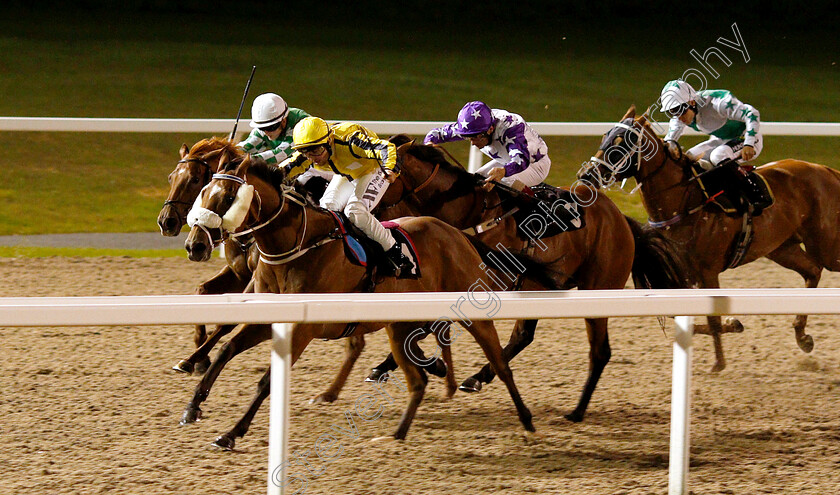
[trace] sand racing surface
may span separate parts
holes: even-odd
[[[293,469],[306,494],[488,494],[497,493],[646,494],[667,492],[672,340],[672,319],[663,332],[655,318],[626,318],[610,320],[612,355],[583,423],[573,424],[562,417],[575,406],[588,368],[588,346],[582,320],[542,321],[533,344],[512,362],[514,376],[539,434],[527,439],[504,386],[496,380],[478,394],[459,394],[445,402],[443,381],[433,376],[406,442],[373,443],[372,438],[394,432],[408,394],[391,387],[395,402],[382,401],[382,416],[368,421],[355,417],[356,434],[349,434],[345,412],[353,412],[355,400],[373,389],[363,381],[369,369],[386,355],[387,337],[383,331],[372,335],[339,400],[331,405],[309,405],[307,401],[327,387],[343,355],[342,342],[313,341],[292,372],[291,450],[310,455]],[[192,350],[192,327],[176,325],[143,327],[0,328],[0,436],[1,494],[205,494],[266,493],[268,412],[267,403],[233,453],[212,448],[211,441],[228,430],[243,413],[269,360],[267,342],[233,359],[203,405],[204,419],[191,426],[177,424],[198,378],[174,373],[169,368]],[[816,315],[809,318],[808,331],[816,342],[812,354],[803,354],[794,341],[791,316],[744,316],[745,333],[723,336],[729,366],[719,374],[709,373],[714,360],[710,337],[696,336],[692,421],[690,487],[695,494],[837,493],[840,481],[840,317]],[[0,296],[65,296],[187,294],[222,266],[219,258],[202,265],[182,258],[0,258]],[[723,287],[802,287],[800,276],[763,260],[723,274]],[[485,362],[479,348],[465,331],[453,345],[458,383]],[[317,438],[329,433],[337,439],[322,460],[315,454]],[[840,287],[840,274],[825,273],[820,287]],[[505,342],[512,322],[497,324]]]

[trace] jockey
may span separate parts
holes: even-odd
[[[392,235],[370,212],[380,201],[389,184],[397,178],[399,171],[396,159],[396,147],[393,143],[378,138],[376,134],[360,125],[348,122],[329,125],[322,118],[308,117],[297,123],[293,133],[293,155],[281,164],[290,179],[311,167],[317,170],[334,172],[334,176],[320,200],[321,207],[334,211],[344,211],[349,221],[382,246],[397,275],[404,270],[413,271],[414,265],[410,258],[403,253],[401,245],[396,242]]]
[[[543,140],[524,120],[520,115],[499,109],[490,109],[484,102],[474,101],[466,104],[459,112],[457,122],[429,131],[424,140],[424,144],[437,144],[467,139],[483,153],[493,159],[475,172],[486,177],[487,189],[493,188],[491,181],[499,181],[508,186],[514,186],[517,180],[523,185],[529,187],[535,186],[545,180],[549,172],[551,162],[548,156],[547,146]]]
[[[236,145],[250,155],[260,158],[270,164],[277,164],[290,156],[292,152],[291,147],[293,138],[292,131],[298,122],[310,115],[303,110],[289,107],[282,97],[273,93],[265,93],[256,97],[252,105],[250,126],[254,128],[247,138]],[[329,181],[333,174],[329,172],[322,172],[308,171],[297,178],[299,183],[304,184],[313,176],[320,176]]]
[[[697,92],[685,81],[678,79],[667,83],[662,90],[660,99],[663,112],[670,117],[669,130],[664,140],[673,153],[677,141],[687,125],[711,137],[689,149],[686,153],[693,160],[706,160],[714,167],[725,166],[734,172],[735,180],[748,200],[759,210],[763,199],[761,190],[746,173],[739,170],[739,165],[756,158],[762,150],[763,140],[760,130],[760,112],[752,106],[741,102],[727,90],[706,90]]]

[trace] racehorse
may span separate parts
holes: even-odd
[[[741,218],[728,216],[718,209],[709,206],[703,207],[706,200],[697,181],[692,179],[690,158],[680,152],[673,157],[651,127],[646,114],[636,118],[635,107],[631,107],[618,124],[606,134],[595,156],[580,172],[580,177],[605,184],[631,177],[639,184],[643,202],[652,222],[665,226],[663,232],[682,246],[697,269],[698,282],[704,288],[719,288],[719,276],[727,267],[743,222]],[[817,287],[823,268],[840,272],[840,173],[825,166],[794,159],[786,159],[759,166],[755,171],[765,179],[776,199],[775,204],[754,219],[753,239],[740,261],[740,265],[765,257],[800,274],[809,288]],[[716,360],[712,372],[724,370],[725,364],[720,334],[726,331],[741,331],[744,327],[734,318],[722,327],[720,317],[708,317],[708,326],[695,326],[695,332],[712,334],[714,341]],[[794,321],[795,339],[804,353],[813,350],[813,338],[805,332],[807,315],[797,315]]]
[[[202,188],[210,181],[210,177],[218,170],[220,155],[225,152],[232,156],[241,156],[245,153],[230,139],[213,137],[199,141],[189,148],[184,143],[179,151],[180,158],[175,168],[169,175],[170,191],[159,214],[157,221],[162,235],[175,237],[179,234],[186,223],[187,214]],[[224,251],[227,263],[216,275],[200,284],[196,289],[196,294],[215,294],[244,292],[251,278],[252,271],[256,263],[256,250],[250,248],[250,244],[241,242],[237,237],[226,240]],[[209,358],[205,354],[202,358],[195,360],[189,359],[181,361],[172,368],[179,372],[192,373],[194,370],[202,374],[210,363]],[[207,338],[206,325],[196,325],[194,336],[195,348],[200,348]],[[224,326],[213,333],[220,337],[231,330],[234,326]]]
[[[423,260],[421,277],[401,279],[379,276],[347,260],[342,242],[335,242],[336,222],[331,213],[308,203],[282,184],[283,171],[246,158],[232,162],[214,177],[200,197],[200,207],[192,212],[197,218],[185,244],[191,261],[206,261],[222,236],[247,221],[251,228],[260,252],[260,258],[254,274],[254,292],[295,293],[322,292],[361,292],[374,280],[374,292],[465,291],[488,276],[482,268],[493,260],[482,258],[491,250],[438,219],[426,217],[400,219],[399,225],[411,238],[419,259]],[[362,334],[386,327],[394,356],[405,374],[410,394],[409,402],[393,438],[404,439],[423,396],[426,382],[425,373],[410,360],[406,350],[417,345],[409,341],[412,332],[427,322],[359,323],[354,332]],[[200,404],[206,397],[209,386],[232,355],[270,338],[270,327],[266,325],[245,325],[222,349],[205,374],[185,412],[183,423],[200,418]],[[520,420],[527,431],[534,432],[530,412],[522,401],[502,352],[493,321],[473,321],[464,325],[480,345],[495,371],[506,385],[516,408]],[[292,331],[292,364],[298,359],[311,340],[318,338],[334,339],[344,336],[347,324],[295,324]],[[270,369],[260,381],[260,390],[248,413],[236,427],[217,441],[220,446],[232,447],[234,438],[243,435],[256,409],[267,394]],[[551,271],[534,261],[518,255],[515,259],[525,268],[524,275],[536,279],[544,286],[552,286]]]
[[[426,215],[438,218],[460,229],[478,233],[478,239],[491,246],[502,245],[514,252],[532,252],[534,258],[562,276],[561,283],[564,288],[576,287],[581,290],[623,289],[632,271],[637,287],[677,288],[690,284],[684,260],[662,235],[623,215],[609,198],[582,187],[574,188],[575,195],[581,199],[585,225],[582,229],[565,232],[536,241],[519,226],[514,215],[508,214],[518,208],[526,208],[532,198],[509,192],[501,193],[496,189],[488,191],[478,186],[476,176],[450,163],[439,147],[422,145],[406,142],[397,148],[402,170],[391,197],[396,196],[396,202],[388,204],[388,197],[383,198],[381,219],[398,213],[388,211],[391,207],[403,214]],[[590,345],[590,360],[589,373],[577,406],[566,418],[576,422],[581,421],[602,372],[611,357],[607,318],[587,318],[585,323]],[[510,360],[533,341],[537,320],[518,320],[504,350],[506,360]],[[478,391],[495,376],[488,364],[464,382],[460,389],[467,391]],[[522,289],[542,289],[532,281],[526,281]]]
[[[170,192],[158,217],[158,224],[164,236],[177,236],[186,222],[187,214],[204,186],[209,184],[212,174],[218,172],[221,153],[226,153],[230,157],[244,156],[244,152],[232,141],[226,138],[213,137],[198,141],[189,149],[185,143],[179,150],[180,159],[169,176]],[[226,264],[216,276],[198,285],[196,294],[210,294],[233,293],[253,290],[247,287],[258,259],[258,251],[252,237],[228,236],[224,243]],[[209,353],[221,338],[234,329],[236,325],[221,325],[208,336],[204,325],[196,325],[194,336],[196,351],[189,357],[181,360],[172,368],[176,371],[189,374],[194,372],[203,373],[210,364]],[[363,335],[347,338],[345,362],[336,377],[327,389],[312,399],[312,403],[327,403],[335,401],[365,344]],[[451,397],[456,389],[452,372],[451,353],[445,351],[442,362],[435,360],[425,369],[439,376],[446,364],[447,395]],[[326,185],[326,180],[313,176],[301,189],[310,200],[318,200]],[[446,329],[441,329],[440,338],[446,340]]]

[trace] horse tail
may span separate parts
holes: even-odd
[[[543,263],[530,256],[512,252],[497,243],[498,250],[493,248],[471,235],[464,234],[469,241],[477,251],[486,265],[503,274],[498,279],[503,282],[510,281],[511,285],[519,274],[550,290],[561,290],[565,288],[559,280],[563,279],[561,274],[549,268]]]
[[[635,288],[660,289],[667,289],[688,288],[695,285],[696,277],[687,260],[684,251],[672,241],[651,226],[639,222],[625,215],[626,220],[633,234],[635,246],[635,253],[632,268],[632,275]]]

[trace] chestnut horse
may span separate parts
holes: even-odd
[[[719,276],[727,267],[736,237],[740,234],[742,218],[728,216],[713,206],[702,207],[705,200],[699,184],[691,178],[691,161],[683,154],[672,156],[652,128],[645,115],[635,118],[635,107],[631,107],[618,125],[606,134],[595,156],[579,174],[593,182],[609,183],[633,176],[640,186],[643,203],[652,221],[668,223],[663,233],[683,246],[698,272],[699,283],[706,288],[719,288]],[[817,287],[823,268],[840,272],[840,173],[825,166],[794,159],[785,159],[758,167],[755,171],[764,178],[775,196],[775,204],[754,219],[754,237],[740,264],[744,264],[765,257],[800,274],[809,288]],[[708,326],[695,326],[695,332],[712,334],[714,341],[716,362],[712,370],[719,371],[726,368],[720,334],[724,331],[740,331],[744,328],[734,318],[722,327],[720,317],[708,317]],[[805,332],[807,315],[798,315],[793,322],[797,344],[805,353],[813,350],[813,338]]]
[[[157,219],[162,235],[177,236],[185,225],[187,214],[204,186],[209,184],[212,174],[218,172],[221,153],[225,153],[230,157],[241,157],[245,155],[234,142],[226,138],[213,137],[199,141],[190,148],[185,144],[179,149],[180,159],[169,176],[170,192]],[[252,238],[228,236],[223,245],[227,264],[215,276],[199,285],[196,290],[197,294],[239,293],[246,290],[257,262],[258,252]],[[209,353],[220,339],[234,329],[236,325],[221,325],[208,336],[204,325],[196,325],[194,336],[196,351],[189,357],[181,360],[172,368],[176,371],[189,374],[194,372],[203,373],[210,364]],[[336,400],[355,362],[364,348],[364,337],[360,335],[348,338],[346,342],[346,355],[343,366],[329,387],[323,392],[312,399],[312,403],[328,403]],[[317,177],[312,177],[303,188],[310,200],[319,199],[326,181]],[[447,367],[447,396],[454,394],[456,387],[450,361]],[[444,363],[435,359],[426,369],[440,377]],[[445,362],[450,353],[445,353],[443,357]]]
[[[199,220],[192,228],[185,245],[192,261],[207,261],[217,240],[211,237],[215,233],[224,234],[246,222],[250,223],[261,257],[254,273],[254,292],[295,293],[358,292],[368,285],[371,276],[367,269],[351,263],[345,256],[341,242],[334,242],[335,220],[330,212],[313,206],[282,184],[282,170],[256,163],[248,157],[238,163],[234,160],[222,173],[216,174],[200,196]],[[486,246],[465,236],[458,230],[434,217],[400,218],[400,226],[410,234],[422,265],[423,276],[417,279],[378,278],[374,292],[452,292],[465,291],[488,275],[482,269],[485,261],[478,250],[487,253]],[[412,332],[428,322],[360,323],[354,332],[362,335],[386,327],[392,351],[406,378],[410,395],[409,402],[393,438],[404,439],[423,396],[426,382],[425,373],[409,359],[407,352]],[[202,379],[184,415],[184,423],[200,418],[200,405],[221,368],[234,354],[270,338],[270,325],[245,325],[223,348]],[[520,420],[527,431],[534,431],[530,412],[522,401],[502,352],[493,321],[473,321],[464,325],[480,345],[495,371],[507,386]],[[310,342],[317,338],[333,339],[342,337],[347,324],[295,324],[292,331],[292,363],[296,361]],[[549,269],[525,257],[516,258],[526,269],[525,276],[535,278],[544,286],[552,286]],[[243,435],[255,411],[253,403],[248,415],[228,434],[216,441],[221,446],[232,447],[235,437]],[[254,401],[257,407],[267,394],[269,370],[260,381],[260,391]]]
[[[209,182],[212,175],[218,170],[220,156],[224,152],[232,156],[243,156],[244,152],[230,139],[213,137],[196,142],[190,149],[184,143],[179,151],[180,159],[169,176],[170,191],[159,214],[157,221],[162,235],[173,237],[178,235],[186,223],[187,214],[202,188]],[[257,260],[255,249],[251,249],[249,244],[236,238],[226,240],[224,251],[227,263],[216,275],[198,285],[195,294],[214,294],[243,292],[247,287]],[[184,373],[204,372],[211,361],[205,354],[201,358],[182,360],[172,368]],[[194,336],[195,347],[200,348],[207,338],[206,326],[196,324]],[[219,336],[229,332],[234,326],[227,325],[218,329],[213,333]]]
[[[479,231],[477,238],[490,246],[502,245],[514,252],[532,251],[534,258],[562,276],[561,282],[564,288],[576,287],[581,290],[623,289],[631,273],[637,286],[663,288],[682,288],[689,284],[685,262],[662,235],[623,215],[609,198],[580,185],[573,190],[582,203],[585,227],[535,241],[517,223],[514,216],[506,214],[516,207],[526,208],[530,198],[478,187],[478,182],[484,179],[467,172],[461,167],[450,164],[439,147],[411,143],[402,144],[398,149],[401,165],[400,179],[394,185],[397,202],[390,207],[407,214],[434,216],[460,229]],[[590,344],[589,373],[577,406],[566,418],[576,422],[582,420],[600,376],[611,356],[607,318],[587,318],[585,324]],[[516,324],[504,351],[506,360],[510,360],[533,341],[537,320],[519,320]],[[495,376],[487,364],[482,370],[466,380],[460,388],[466,391],[478,391]],[[522,285],[525,290],[544,289],[531,281]],[[385,197],[382,218],[396,213],[389,212]]]

